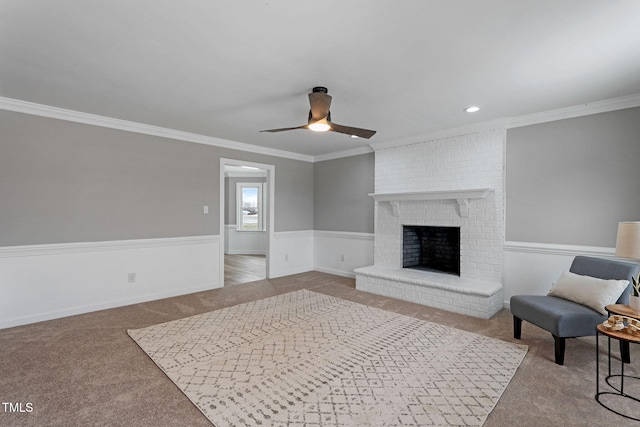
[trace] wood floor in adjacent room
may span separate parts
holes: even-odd
[[[527,323],[523,324],[522,341],[513,340],[512,317],[506,308],[488,320],[461,315],[356,290],[353,279],[316,272],[308,273],[223,287],[218,289],[0,330],[0,401],[32,408],[32,412],[8,412],[0,404],[0,426],[211,426],[210,422],[136,344],[128,335],[127,331],[297,290],[305,289],[492,337],[529,346],[527,355],[484,425],[488,427],[524,426],[529,427],[635,426],[639,424],[608,411],[595,402],[595,337],[587,337],[568,340],[564,367],[554,364],[554,343],[551,334]],[[640,375],[640,346],[631,346],[632,363],[624,368],[627,375]],[[619,407],[640,415],[640,408],[629,399],[620,399]],[[640,389],[630,381],[625,383],[625,391],[640,393]],[[601,374],[605,369],[604,358],[600,357]],[[619,361],[614,345],[616,367]]]
[[[265,279],[266,277],[266,257],[262,255],[224,254],[224,286],[228,286]]]

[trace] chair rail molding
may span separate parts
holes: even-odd
[[[543,243],[507,241],[503,244],[503,249],[508,252],[518,252],[542,254],[552,255],[575,256],[580,255],[600,257],[615,257],[615,248],[587,246]]]
[[[26,245],[0,247],[0,258],[7,258],[31,256],[60,255],[64,254],[85,253],[103,251],[112,251],[167,247],[176,246],[210,244],[216,244],[219,239],[219,235],[205,235],[203,236],[188,236],[180,237],[139,239],[104,241],[94,242],[80,242]]]

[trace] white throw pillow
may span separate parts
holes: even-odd
[[[572,301],[591,308],[601,313],[606,315],[607,312],[604,307],[610,304],[615,304],[620,296],[629,284],[629,280],[602,279],[575,274],[571,272],[565,272],[561,276],[553,285],[548,295],[557,297]]]

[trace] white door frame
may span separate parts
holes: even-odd
[[[219,252],[220,288],[224,286],[224,259],[225,237],[225,194],[226,190],[225,185],[225,166],[245,166],[259,168],[267,171],[267,196],[266,198],[267,208],[266,212],[267,218],[265,222],[266,226],[267,245],[266,250],[266,277],[271,278],[271,270],[272,258],[271,256],[274,237],[274,228],[275,172],[275,165],[272,165],[225,158],[220,158],[220,198],[219,205],[220,209],[219,216],[219,231],[220,235]]]

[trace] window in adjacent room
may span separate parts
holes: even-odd
[[[236,199],[237,221],[237,229],[240,231],[263,231],[263,219],[264,215],[263,210],[263,183],[237,183],[236,187],[237,191]]]

